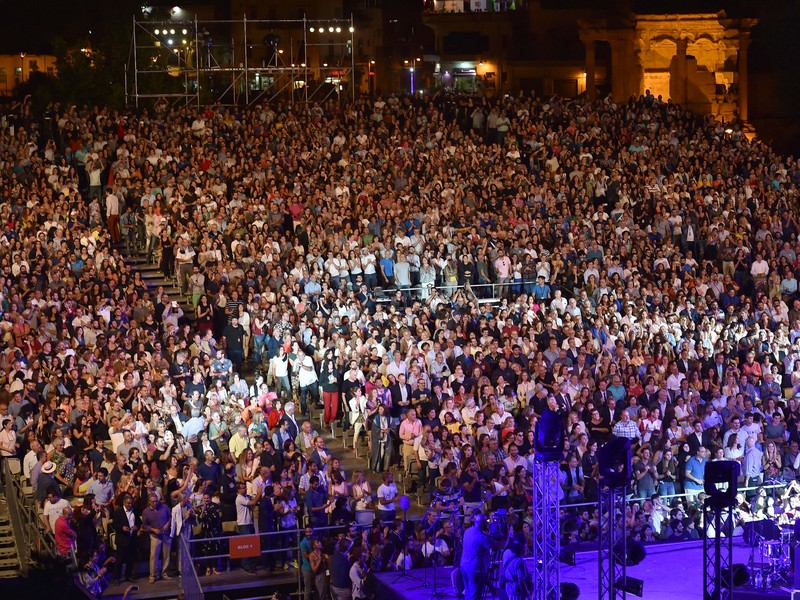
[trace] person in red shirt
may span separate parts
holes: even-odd
[[[58,551],[61,556],[68,556],[74,544],[78,534],[71,528],[70,521],[73,511],[71,507],[64,507],[62,514],[56,521],[54,530],[55,539]]]

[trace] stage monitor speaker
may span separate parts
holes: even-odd
[[[732,564],[732,583],[734,588],[746,585],[750,580],[750,574],[745,564],[739,563]],[[722,568],[722,583],[723,587],[727,587],[727,580],[729,572],[727,568]]]

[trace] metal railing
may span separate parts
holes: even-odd
[[[53,534],[44,531],[34,504],[30,502],[23,489],[19,459],[9,458],[3,461],[3,474],[5,481],[6,496],[12,530],[17,548],[21,574],[26,576],[33,561],[33,553],[46,554],[51,560],[56,560],[59,555]]]
[[[180,556],[180,564],[181,584],[184,594],[185,600],[204,600],[204,593],[196,570],[195,565],[186,535],[180,535],[180,544],[179,548]]]

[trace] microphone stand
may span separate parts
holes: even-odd
[[[408,537],[406,534],[406,527],[408,523],[406,510],[403,510],[402,548],[401,549],[403,558],[402,563],[402,568],[399,573],[392,582],[393,584],[402,579],[407,578],[418,580],[418,578],[410,574],[406,566],[406,562],[408,559]],[[432,505],[423,517],[424,520],[432,509]],[[427,579],[425,579],[422,586],[427,587]]]
[[[428,587],[427,573],[428,561],[424,559],[423,564],[423,578],[422,585],[410,589],[419,589]],[[426,511],[420,521],[420,523],[424,523],[430,513],[434,508],[434,504],[431,504]],[[429,528],[425,526],[425,532],[426,534],[425,539],[427,539],[427,533],[429,530]],[[405,572],[405,553],[403,566]],[[404,543],[408,539],[404,537]]]

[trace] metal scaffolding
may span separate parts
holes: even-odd
[[[734,572],[733,565],[733,550],[734,510],[740,472],[740,464],[735,461],[717,461],[706,466],[704,489],[707,495],[703,504],[703,516],[704,532],[703,541],[704,563],[704,597],[708,600],[730,600],[732,596]]]
[[[560,596],[560,545],[559,474],[560,466],[558,460],[548,460],[537,453],[534,463],[532,499],[533,515],[533,551],[534,561],[533,584],[533,598],[537,600],[557,600]]]
[[[279,99],[295,103],[323,102],[333,97],[340,101],[354,100],[357,86],[355,66],[355,29],[352,15],[347,19],[317,19],[271,20],[248,19],[245,14],[240,20],[166,20],[133,19],[132,45],[129,62],[126,66],[126,101],[138,105],[144,99],[167,99],[174,104],[192,105],[211,104],[247,105]],[[128,74],[131,70],[133,79],[132,92],[128,93]]]
[[[627,594],[625,590],[627,553],[627,529],[625,517],[626,510],[625,497],[625,487],[620,488],[605,484],[601,481],[599,492],[599,534],[598,538],[599,546],[599,600],[613,600],[617,598],[626,598]]]

